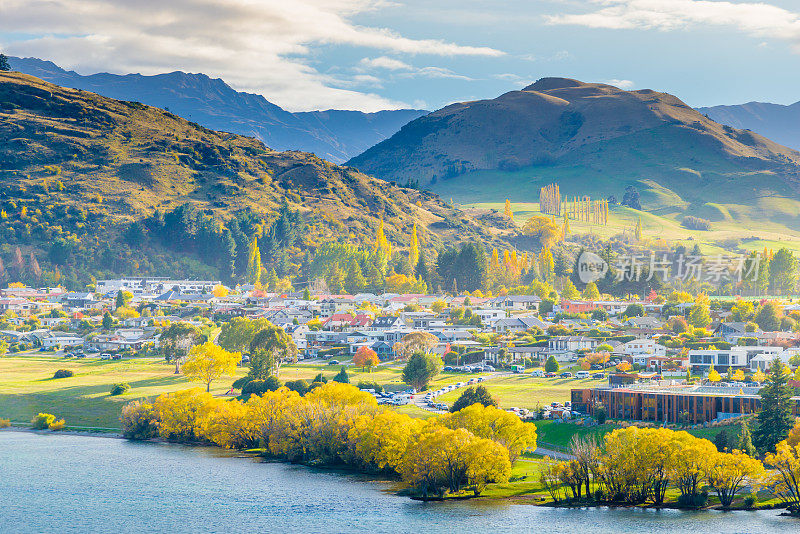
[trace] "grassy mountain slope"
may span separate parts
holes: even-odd
[[[502,202],[505,198],[524,203],[538,202],[539,187],[556,180],[565,196],[588,194],[595,198],[614,195],[619,199],[629,184],[641,190],[644,209],[675,218],[689,214],[717,220],[729,218],[742,223],[767,220],[800,228],[797,216],[800,169],[800,154],[755,133],[724,126],[709,119],[671,95],[648,90],[624,91],[612,86],[558,78],[545,78],[522,90],[509,92],[495,99],[454,104],[409,123],[393,136],[347,163],[379,177],[401,181],[415,180],[446,197],[465,204]]]
[[[132,273],[173,269],[168,275],[221,275],[208,267],[203,258],[185,258],[165,251],[125,246],[118,238],[133,221],[189,203],[198,210],[223,222],[245,210],[266,225],[276,217],[275,210],[284,202],[307,218],[308,226],[298,247],[310,251],[325,239],[371,244],[381,217],[385,221],[387,237],[398,246],[409,243],[411,225],[416,221],[426,243],[431,246],[475,237],[488,243],[501,241],[504,230],[464,215],[447,205],[432,193],[394,186],[349,168],[337,166],[309,153],[272,151],[256,139],[209,130],[165,111],[134,102],[117,101],[85,91],[63,88],[21,73],[0,73],[0,207],[4,211],[0,225],[0,257],[8,265],[11,248],[20,245],[24,253],[34,252],[46,268],[49,262],[65,273],[72,265],[51,247],[56,239],[68,242],[89,262],[96,260],[98,272]]]
[[[86,90],[115,99],[140,102],[165,109],[209,128],[255,137],[276,150],[299,150],[314,153],[327,160],[340,163],[359,153],[396,132],[403,125],[427,112],[418,110],[394,110],[372,113],[333,110],[298,113],[291,113],[268,101],[260,95],[236,91],[220,79],[213,79],[203,74],[176,72],[147,76],[136,74],[121,75],[102,73],[84,76],[72,71],[67,71],[50,62],[32,58],[13,58],[9,59],[13,70],[28,74],[61,86]]]
[[[699,112],[709,117],[718,123],[741,129],[749,129],[794,149],[800,150],[800,101],[790,105],[784,105],[760,102],[751,102],[740,105],[726,105],[698,108]]]

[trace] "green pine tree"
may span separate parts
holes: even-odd
[[[344,283],[344,286],[347,292],[351,294],[355,294],[361,292],[366,287],[367,283],[362,273],[361,267],[359,266],[358,261],[354,258],[352,258],[348,267],[347,276]]]
[[[248,283],[253,284],[258,284],[261,280],[261,271],[262,271],[260,251],[258,245],[257,238],[254,238],[250,245],[248,252],[247,267],[246,278]]]
[[[776,358],[770,366],[766,384],[760,391],[761,401],[761,409],[757,418],[758,426],[753,435],[753,440],[760,452],[774,452],[776,444],[786,438],[794,423],[794,418],[792,414],[792,389],[788,384],[789,375],[786,371],[786,367],[780,359]]]

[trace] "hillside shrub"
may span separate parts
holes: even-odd
[[[59,419],[48,425],[49,430],[54,431],[58,431],[64,429],[65,425],[65,420],[63,419]]]
[[[270,376],[265,379],[257,379],[249,381],[241,390],[242,397],[248,398],[252,395],[262,395],[269,391],[277,391],[282,385],[281,381],[274,376]]]
[[[682,226],[688,229],[704,231],[709,231],[711,228],[711,223],[709,220],[697,217],[691,216],[685,216],[682,222]]]
[[[309,389],[309,382],[303,379],[299,379],[288,381],[283,385],[288,389],[297,392],[300,396],[304,395]]]
[[[45,413],[39,413],[31,420],[31,424],[34,429],[41,430],[49,428],[49,426],[55,422],[55,416],[51,414]]]
[[[59,369],[54,374],[53,378],[56,379],[73,377],[75,373],[71,370]]]
[[[128,391],[132,387],[127,383],[117,383],[113,385],[109,395],[116,396],[121,395]]]

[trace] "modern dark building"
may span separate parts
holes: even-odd
[[[602,405],[606,408],[609,418],[672,423],[678,423],[681,412],[686,412],[689,422],[693,424],[709,422],[758,412],[760,408],[759,387],[734,386],[730,387],[680,385],[664,386],[631,384],[623,387],[605,387],[586,389],[572,389],[571,394],[572,410],[592,415],[597,405]],[[800,417],[800,397],[793,397],[793,414]]]

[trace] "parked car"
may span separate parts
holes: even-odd
[[[65,353],[63,356],[63,358],[67,359],[72,358],[75,356],[71,353]]]
[[[77,359],[81,359],[86,358],[86,354],[82,353],[77,353],[76,356]]]
[[[111,360],[120,360],[122,359],[122,355],[120,354],[115,354],[111,356]]]
[[[544,371],[540,370],[535,370],[530,373],[530,376],[535,377],[543,377],[544,375]]]
[[[454,368],[451,366],[444,366],[443,369],[443,371],[450,372],[454,371]]]
[[[111,355],[108,353],[103,353],[100,355],[100,359],[103,360],[109,360],[111,359]]]
[[[572,378],[573,376],[574,375],[570,372],[564,372],[560,374],[561,379],[562,378]]]
[[[601,370],[604,368],[602,364],[592,364],[591,366],[591,370]]]
[[[601,379],[605,378],[605,374],[603,373],[595,373],[591,375],[592,380],[593,379]]]
[[[328,362],[327,365],[338,365],[340,362],[337,360],[333,359]]]
[[[575,375],[576,378],[581,379],[587,379],[591,376],[589,371],[581,370],[583,371],[578,371]]]

